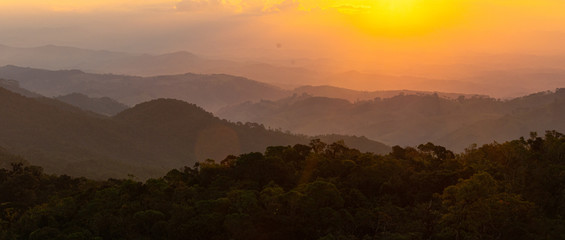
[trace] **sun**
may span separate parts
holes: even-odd
[[[457,22],[463,15],[459,1],[447,0],[376,0],[371,2],[370,8],[356,16],[356,24],[369,33],[390,36],[408,36],[426,34],[453,24]]]

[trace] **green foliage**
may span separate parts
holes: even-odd
[[[392,153],[382,156],[351,149],[340,142],[328,144],[316,140],[309,145],[279,146],[268,147],[264,153],[251,153],[227,157],[221,161],[207,160],[190,167],[172,170],[163,177],[140,182],[131,179],[123,180],[90,181],[85,179],[43,174],[42,168],[19,164],[0,170],[0,239],[282,239],[335,239],[354,240],[377,239],[563,239],[565,230],[565,208],[565,136],[556,132],[547,132],[543,138],[533,134],[529,138],[468,149],[465,153],[457,155],[442,147],[429,143],[413,148],[394,147]]]
[[[450,187],[446,188],[442,196],[444,206],[447,206],[447,213],[443,216],[442,221],[444,225],[444,233],[451,238],[462,239],[500,239],[501,237],[513,239],[532,239],[531,234],[536,232],[535,215],[535,204],[521,199],[520,195],[504,192],[500,192],[496,180],[486,172],[482,172],[474,175],[470,178]]]

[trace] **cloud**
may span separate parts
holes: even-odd
[[[300,6],[300,2],[299,1],[291,0],[284,0],[283,2],[276,4],[274,4],[270,6],[266,6],[263,8],[263,12],[282,12],[298,10]]]
[[[238,0],[240,1],[232,0],[182,0],[176,4],[177,11],[196,12],[220,13],[241,14],[246,14],[259,15],[292,11],[299,9],[301,3],[297,0],[268,1],[252,0]]]
[[[216,10],[220,8],[220,9],[224,7],[222,1],[218,0],[183,0],[179,2],[176,5],[177,10],[184,11],[195,11],[212,10]]]

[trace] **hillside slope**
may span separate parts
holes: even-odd
[[[262,150],[268,146],[282,145],[307,144],[311,138],[266,129],[257,123],[238,124],[219,119],[196,105],[173,99],[160,99],[139,104],[112,117],[97,115],[49,98],[28,98],[1,88],[0,90],[0,146],[15,154],[19,154],[29,159],[32,164],[43,166],[49,172],[91,177],[95,178],[122,177],[130,173],[142,178],[157,176],[172,168],[188,166],[208,158],[221,160],[228,155]],[[386,153],[390,148],[368,140],[363,143],[381,147],[372,152]]]
[[[298,95],[276,101],[249,102],[224,108],[216,113],[221,117],[235,121],[249,121],[261,123],[274,128],[279,128],[299,133],[313,135],[330,133],[360,135],[379,140],[389,145],[413,146],[428,141],[445,146],[456,151],[462,151],[473,143],[482,144],[494,141],[504,141],[526,135],[533,131],[543,132],[547,130],[565,131],[564,89],[559,89],[555,92],[543,92],[505,101],[482,97],[463,97],[455,99],[442,98],[436,94],[430,95],[400,95],[389,98],[360,101],[353,103],[338,99],[305,95]]]
[[[274,86],[241,77],[221,74],[202,75],[198,74],[188,74],[145,77],[105,74],[92,74],[77,70],[67,70],[53,71],[12,66],[0,67],[0,78],[15,80],[24,88],[38,93],[48,97],[52,97],[74,93],[80,93],[92,97],[109,97],[130,106],[158,98],[174,98],[197,104],[209,111],[214,111],[224,106],[251,100],[270,99],[277,99],[290,95],[287,91]]]
[[[80,93],[72,93],[70,94],[56,97],[55,99],[74,106],[82,109],[103,115],[108,116],[113,116],[129,107],[112,99],[107,97],[96,98],[92,98]]]

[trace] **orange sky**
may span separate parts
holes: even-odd
[[[185,50],[210,56],[251,59],[329,58],[339,60],[350,67],[365,70],[375,69],[410,63],[449,62],[460,55],[509,53],[553,55],[565,53],[565,1],[557,0],[316,0],[132,0],[0,0],[0,10],[4,13],[0,18],[0,44],[25,47],[49,44],[134,52],[157,53]]]

